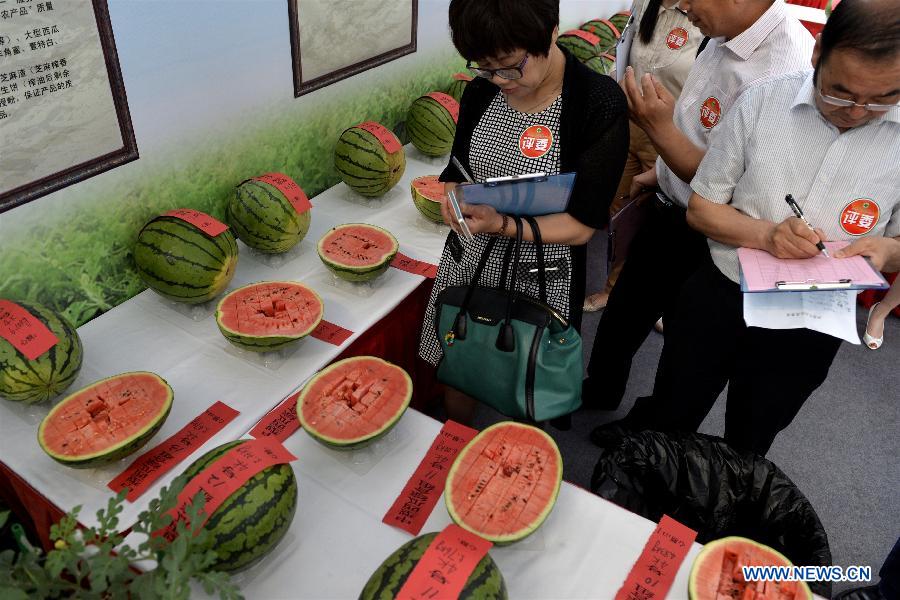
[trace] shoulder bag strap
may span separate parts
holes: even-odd
[[[537,273],[539,285],[539,298],[544,305],[548,303],[547,287],[544,257],[544,250],[543,243],[538,223],[533,216],[525,216],[524,218],[531,227],[535,247],[537,262]]]

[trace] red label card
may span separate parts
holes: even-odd
[[[153,482],[189,456],[237,417],[240,413],[223,403],[218,401],[195,418],[184,427],[157,446],[141,455],[124,471],[107,484],[115,493],[129,487],[126,499],[133,502],[147,490]]]
[[[430,263],[413,259],[403,254],[398,252],[391,263],[392,267],[417,275],[423,276],[430,279],[434,279],[437,274],[437,266]]]
[[[300,186],[289,176],[279,173],[268,173],[252,179],[266,183],[275,187],[282,192],[298,213],[301,214],[311,209],[312,206],[307,196]]]
[[[396,600],[445,599],[458,598],[475,568],[492,547],[492,543],[452,523],[436,536],[410,574],[396,596]]]
[[[444,425],[424,457],[394,503],[383,518],[384,523],[403,529],[414,535],[418,535],[444,489],[447,475],[454,460],[463,447],[476,436],[477,431],[453,421],[447,421]]]
[[[164,216],[170,216],[178,218],[191,224],[202,230],[205,233],[213,237],[217,236],[227,230],[228,226],[207,214],[191,209],[176,209],[164,213]]]
[[[590,44],[597,47],[600,43],[600,38],[596,35],[587,31],[579,29],[575,29],[566,32],[562,35],[569,35],[576,36],[586,41]]]
[[[299,392],[288,398],[259,421],[255,427],[250,431],[250,435],[258,439],[266,437],[272,437],[282,442],[299,429],[300,425],[297,414],[297,402]]]
[[[426,95],[435,100],[449,111],[455,123],[459,122],[458,121],[460,107],[458,102],[452,97],[444,93],[438,92],[432,92]]]
[[[453,80],[464,81],[472,81],[473,77],[470,75],[463,73],[457,73],[452,76]]]
[[[357,125],[357,127],[366,131],[375,136],[384,147],[387,152],[392,154],[401,150],[402,146],[397,138],[392,132],[382,125],[376,122],[368,121]]]
[[[674,580],[676,574],[696,537],[697,532],[664,515],[650,537],[643,550],[624,583],[615,596],[615,600],[652,600],[665,598]]]
[[[276,440],[268,439],[246,441],[230,450],[193,478],[178,495],[176,507],[169,512],[174,517],[170,525],[153,533],[153,536],[165,536],[170,542],[177,537],[177,523],[181,520],[187,520],[186,507],[197,493],[202,492],[206,499],[203,511],[205,516],[204,522],[226,499],[256,474],[271,466],[288,463],[297,459]]]
[[[6,340],[29,360],[35,360],[57,344],[58,339],[52,331],[32,314],[19,305],[8,300],[0,300],[0,336]]]
[[[318,340],[339,346],[352,336],[354,332],[327,321],[322,320],[317,328],[310,335]]]

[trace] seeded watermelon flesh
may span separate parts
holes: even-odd
[[[157,375],[149,372],[129,372],[98,381],[66,397],[51,410],[41,423],[38,433],[39,445],[55,460],[67,466],[78,468],[93,468],[114,462],[131,454],[143,446],[163,425],[171,409],[173,398],[173,391],[166,381]]]
[[[444,183],[439,181],[437,175],[429,175],[415,178],[411,184],[411,191],[413,200],[417,209],[428,219],[439,223],[443,223],[443,218],[441,212],[441,204],[447,200],[447,195],[444,191]]]
[[[369,579],[360,595],[360,600],[383,600],[396,598],[398,594],[423,555],[438,534],[428,533],[407,542],[387,558]],[[461,600],[504,600],[508,597],[505,582],[499,569],[490,554],[486,554],[474,568],[458,597]]]
[[[322,444],[338,449],[357,449],[369,444],[387,433],[399,420],[409,405],[412,395],[412,381],[404,369],[377,357],[363,356],[349,358],[332,364],[315,375],[306,385],[298,397],[298,416],[303,429]]]
[[[505,544],[520,540],[534,532],[544,521],[554,506],[562,480],[562,458],[557,446],[551,437],[535,427],[514,422],[501,422],[484,430],[469,443],[456,458],[447,479],[445,499],[451,518],[460,526],[496,544]]]
[[[791,566],[790,561],[783,555],[771,548],[746,538],[738,537],[728,537],[708,543],[694,561],[689,580],[689,597],[694,600],[804,600],[813,598],[811,592],[806,582],[783,581],[781,582],[745,581],[742,572],[743,566]]]
[[[229,342],[242,349],[257,352],[267,352],[281,349],[310,334],[321,322],[324,312],[324,305],[321,299],[310,287],[294,282],[275,281],[252,284],[233,291],[221,299],[216,312],[216,318],[220,331]]]
[[[399,245],[395,237],[382,228],[367,224],[345,224],[332,229],[321,238],[318,244],[318,254],[325,265],[341,279],[356,282],[370,281],[386,271],[399,249]]]

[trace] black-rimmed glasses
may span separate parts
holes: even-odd
[[[471,61],[467,61],[466,67],[473,75],[487,79],[491,79],[494,75],[506,80],[515,80],[523,77],[523,69],[528,59],[528,54],[526,54],[522,61],[516,66],[512,67],[503,67],[496,69],[489,69],[473,66]]]

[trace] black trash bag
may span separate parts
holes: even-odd
[[[771,462],[757,455],[735,451],[720,438],[692,433],[633,432],[615,427],[606,434],[609,438],[594,471],[590,488],[594,493],[656,523],[666,514],[698,532],[697,541],[702,543],[728,536],[740,536],[749,538],[778,550],[796,565],[820,566],[831,565],[832,561],[827,535],[812,505],[787,475]],[[831,595],[831,583],[809,581],[812,591],[827,598]]]

